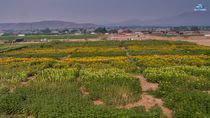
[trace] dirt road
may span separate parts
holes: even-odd
[[[197,39],[199,40],[187,40],[187,41],[199,44],[199,45],[210,46],[210,40],[200,39],[201,40]]]
[[[199,45],[210,46],[210,37],[202,36],[197,36],[181,37],[168,37],[158,36],[146,35],[141,37],[127,36],[123,37],[123,36],[117,38],[115,37],[114,39],[111,35],[109,38],[108,36],[106,40],[126,40],[130,39],[139,40],[160,40],[177,41],[186,41],[195,43]],[[65,42],[77,42],[94,41],[101,41],[105,39],[97,38],[99,39],[64,39],[66,40],[61,39],[57,39],[57,40]],[[44,43],[42,42],[21,42],[16,44],[28,44],[33,43],[31,44],[36,43]],[[0,40],[0,44],[2,43]]]

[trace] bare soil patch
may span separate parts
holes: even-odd
[[[88,88],[82,87],[80,89],[82,93],[83,96],[88,96],[89,94],[88,90],[86,89]]]
[[[9,88],[9,93],[13,93],[14,92],[16,88],[12,87]]]
[[[30,76],[32,77],[29,77],[25,80],[27,81],[21,82],[22,87],[23,86],[27,86],[29,82],[29,81],[33,81],[35,78],[35,76]]]
[[[168,108],[164,106],[164,102],[160,99],[155,98],[152,96],[145,93],[143,93],[142,96],[142,98],[138,101],[134,103],[130,103],[124,106],[118,106],[119,109],[125,108],[123,109],[129,109],[141,106],[145,107],[146,111],[148,111],[153,107],[156,105],[158,105],[162,110],[165,116],[166,114],[167,118],[172,118],[172,111]]]
[[[129,96],[125,93],[123,93],[122,96],[124,99],[128,99]]]
[[[162,110],[165,116],[166,114],[167,118],[172,118],[172,110],[171,110],[168,108],[164,106],[164,102],[161,99],[155,98],[152,96],[147,94],[146,92],[149,90],[150,90],[154,91],[158,89],[158,84],[154,83],[150,83],[146,81],[146,79],[141,75],[135,76],[137,79],[138,77],[141,87],[143,93],[142,94],[141,99],[136,102],[132,103],[128,103],[127,105],[123,106],[117,106],[117,108],[122,109],[129,109],[141,106],[145,107],[146,111],[148,111],[153,107],[156,105],[158,105]]]
[[[135,77],[138,78],[142,89],[142,92],[147,92],[145,91],[153,90],[154,91],[158,89],[158,84],[154,83],[151,83],[147,82],[145,78],[141,75]]]
[[[0,90],[3,85],[3,83],[0,79]]]
[[[199,45],[210,46],[210,37],[200,36],[196,36],[182,37],[168,37],[154,36],[147,36],[144,40],[154,39],[157,40],[161,40],[176,41],[185,41],[195,43]]]
[[[210,40],[204,39],[198,39],[196,40],[184,40],[187,41],[192,42],[197,44],[206,46],[210,46]]]
[[[144,106],[147,111],[152,108],[152,107],[156,105],[156,101],[152,96],[145,93],[143,93],[142,96],[142,98],[138,101],[134,103],[130,103],[124,106],[120,106],[119,108],[131,109],[132,108],[140,106]]]
[[[94,100],[93,103],[94,101],[94,105],[99,106],[99,105],[103,105],[105,103],[103,101],[99,100]]]

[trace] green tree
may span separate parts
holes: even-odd
[[[47,28],[40,31],[44,34],[50,34],[51,32],[52,31],[48,28]]]
[[[107,33],[107,31],[105,27],[100,27],[96,29],[95,32],[98,33],[103,33],[101,34]]]

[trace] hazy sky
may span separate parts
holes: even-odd
[[[131,19],[154,19],[164,17],[172,16],[180,14],[184,12],[193,12],[194,7],[199,3],[201,3],[210,11],[210,0],[0,0],[0,22],[28,22],[46,20],[59,20],[79,22],[105,23],[110,22],[116,22],[123,21]]]

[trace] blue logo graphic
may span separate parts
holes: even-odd
[[[195,6],[194,11],[207,11],[207,9],[201,4],[199,4]]]

